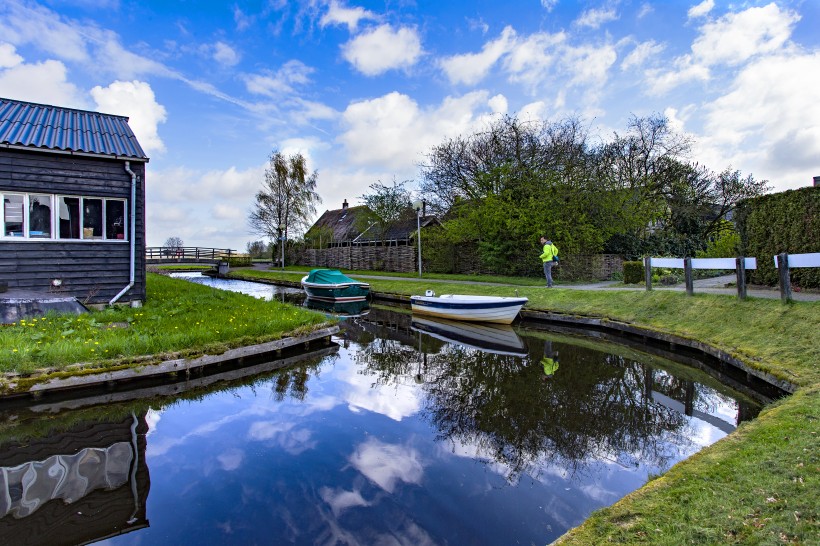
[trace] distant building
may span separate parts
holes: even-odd
[[[327,210],[322,215],[305,234],[305,240],[310,248],[330,248],[348,246],[399,246],[412,244],[418,228],[416,214],[409,208],[407,214],[386,226],[381,226],[374,220],[372,211],[364,205],[352,207],[344,200],[341,209]],[[440,223],[436,216],[423,214],[420,220],[421,227]]]
[[[124,117],[0,98],[0,278],[9,288],[37,293],[59,293],[92,304],[145,300],[145,169],[148,159]]]

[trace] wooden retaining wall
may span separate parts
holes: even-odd
[[[403,272],[418,271],[416,247],[403,245],[395,247],[371,246],[355,246],[318,249],[304,249],[297,258],[297,264],[314,267],[340,268],[358,270],[369,270]]]

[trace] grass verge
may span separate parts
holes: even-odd
[[[143,308],[117,307],[82,315],[47,315],[38,319],[23,320],[12,326],[0,328],[0,372],[30,373],[42,369],[61,370],[74,363],[88,363],[97,367],[116,367],[132,363],[136,357],[176,353],[174,357],[219,353],[231,348],[280,339],[286,335],[303,333],[314,329],[327,321],[322,314],[272,301],[264,301],[242,294],[217,290],[185,281],[149,273],[147,285],[147,301]]]

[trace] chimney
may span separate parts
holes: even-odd
[[[348,208],[348,203],[346,199],[343,202],[342,206],[342,210],[344,210]]]
[[[820,176],[814,176],[813,179],[813,183],[814,187],[820,187]]]

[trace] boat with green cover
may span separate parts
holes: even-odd
[[[314,269],[306,276],[302,278],[301,284],[308,298],[322,301],[339,302],[364,301],[370,296],[370,285],[347,277],[338,270],[322,269]]]

